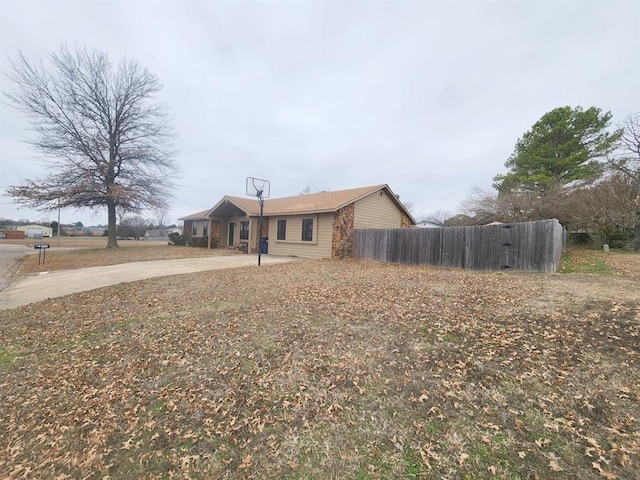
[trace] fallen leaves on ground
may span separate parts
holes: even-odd
[[[0,313],[0,477],[223,478],[486,478],[637,478],[640,467],[640,299],[634,277],[477,272],[378,264],[364,261],[321,261],[199,273],[130,283],[59,298]]]
[[[17,272],[22,275],[47,271],[70,270],[96,266],[113,265],[133,262],[157,260],[166,260],[188,258],[207,257],[221,255],[236,255],[240,253],[232,250],[197,248],[178,246],[144,246],[144,242],[140,242],[140,246],[124,246],[116,249],[96,248],[78,250],[70,249],[45,252],[44,262],[39,264],[43,259],[37,254],[28,254]]]

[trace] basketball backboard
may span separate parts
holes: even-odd
[[[247,177],[246,182],[246,194],[249,196],[260,197],[265,198],[269,198],[270,192],[270,183],[268,180],[260,179],[253,177]]]

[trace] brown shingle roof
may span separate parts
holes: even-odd
[[[401,209],[408,213],[402,204],[395,196],[386,184],[336,191],[269,199],[264,200],[264,216],[287,215],[333,212],[374,192],[384,189],[388,191],[389,195],[398,205]],[[225,196],[211,209],[181,218],[180,220],[194,220],[203,219],[215,214],[216,210],[230,202],[251,216],[259,215],[260,209],[258,201],[252,198],[229,196]]]
[[[184,217],[178,218],[178,220],[183,221],[188,220],[186,221],[193,220],[204,220],[208,218],[208,215],[211,209],[207,209],[193,214],[188,215]]]
[[[264,205],[264,215],[284,215],[329,212],[335,211],[371,193],[386,187],[386,185],[378,185],[374,186],[344,190],[270,199],[266,199]],[[259,215],[259,205],[257,200],[239,197],[225,197],[227,198],[251,215]]]

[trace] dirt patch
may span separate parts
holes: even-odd
[[[616,274],[543,274],[463,271],[379,264],[362,261],[321,261],[202,273],[142,281],[64,297],[0,313],[0,476],[150,478],[563,478],[568,479],[637,478],[640,467],[640,314],[635,255],[616,257]]]

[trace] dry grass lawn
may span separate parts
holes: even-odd
[[[137,242],[126,244],[117,249],[95,248],[50,251],[46,253],[44,264],[39,264],[38,254],[28,256],[19,269],[18,274],[27,274],[48,271],[65,270],[104,265],[112,265],[132,262],[152,260],[163,260],[223,255],[235,255],[240,253],[234,250],[195,248],[180,246],[169,246],[165,243],[155,242]]]
[[[640,479],[640,255],[601,255],[573,252],[571,267],[605,262],[610,272],[558,274],[476,272],[379,264],[363,261],[321,261],[199,273],[124,284],[0,312],[0,478],[279,478],[576,479]]]

